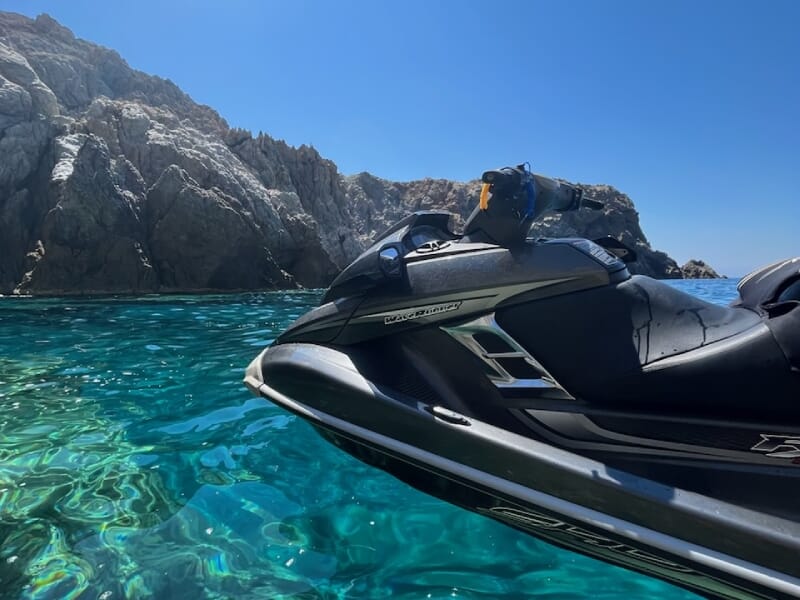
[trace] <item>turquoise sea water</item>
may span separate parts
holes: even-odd
[[[0,596],[4,598],[79,598],[109,600],[123,598],[546,598],[695,598],[691,594],[657,581],[553,547],[497,523],[426,496],[326,444],[303,421],[248,393],[241,383],[244,366],[286,326],[320,299],[318,291],[228,296],[178,296],[111,299],[0,299]],[[735,281],[673,282],[677,287],[715,302],[726,303],[735,295]]]

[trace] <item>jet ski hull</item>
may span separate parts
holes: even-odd
[[[800,258],[761,269],[740,284],[740,302],[725,308],[688,295],[662,282],[629,273],[619,244],[600,244],[580,238],[527,240],[529,222],[547,211],[599,207],[574,186],[537,176],[522,166],[484,172],[481,199],[459,236],[449,230],[447,213],[418,211],[383,233],[334,280],[317,307],[296,321],[247,369],[246,382],[251,390],[300,415],[341,448],[422,490],[572,550],[651,575],[717,599],[800,597],[800,517],[795,496],[800,486]]]
[[[245,381],[251,390],[309,421],[330,441],[351,454],[390,473],[417,488],[565,548],[650,575],[714,598],[775,598],[800,596],[800,526],[793,521],[747,509],[617,469],[603,462],[450,410],[391,390],[368,379],[346,351],[314,344],[288,343],[268,348],[249,365]]]

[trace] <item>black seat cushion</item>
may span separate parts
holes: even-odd
[[[605,406],[620,406],[645,410],[665,410],[679,406],[698,413],[716,410],[720,404],[748,411],[759,402],[773,401],[752,397],[756,388],[766,391],[763,378],[771,378],[785,398],[780,404],[791,404],[791,379],[786,359],[760,316],[752,310],[714,305],[682,292],[664,283],[643,276],[634,276],[625,282],[511,307],[497,312],[498,323],[519,342],[574,396]]]

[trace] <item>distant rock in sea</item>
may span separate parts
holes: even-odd
[[[720,276],[714,269],[703,261],[694,259],[690,260],[681,267],[683,278],[688,279],[708,279],[725,278],[724,276]]]
[[[413,209],[446,209],[454,212],[459,226],[477,201],[478,183],[427,179],[398,184],[365,173],[346,177],[310,146],[295,148],[265,135],[230,127],[213,109],[196,103],[170,81],[131,69],[116,52],[76,38],[70,31],[45,14],[33,19],[0,11],[0,293],[65,294],[275,289],[299,286],[323,286],[367,246],[374,236]],[[652,250],[638,223],[638,216],[630,198],[608,186],[587,186],[590,193],[607,204],[603,211],[549,216],[534,230],[535,235],[600,237],[612,234],[634,248],[640,258],[631,270],[663,278],[679,278],[685,274],[667,254]]]

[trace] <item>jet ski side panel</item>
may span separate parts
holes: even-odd
[[[332,342],[341,345],[348,345],[374,338],[389,336],[403,331],[492,311],[500,303],[524,302],[532,299],[563,295],[575,291],[608,285],[611,277],[622,279],[629,277],[626,269],[610,274],[607,267],[573,245],[566,243],[548,243],[525,248],[518,253],[502,248],[477,244],[474,251],[466,252],[456,244],[435,251],[423,252],[415,251],[407,256],[405,266],[406,286],[401,289],[394,285],[382,293],[367,294],[339,335]],[[281,341],[312,341],[293,333],[282,336]]]
[[[293,322],[278,338],[279,342],[294,338],[301,338],[307,342],[324,343],[333,341],[339,334],[342,328],[345,327],[351,316],[362,300],[359,296],[339,299],[321,305],[311,310]]]

